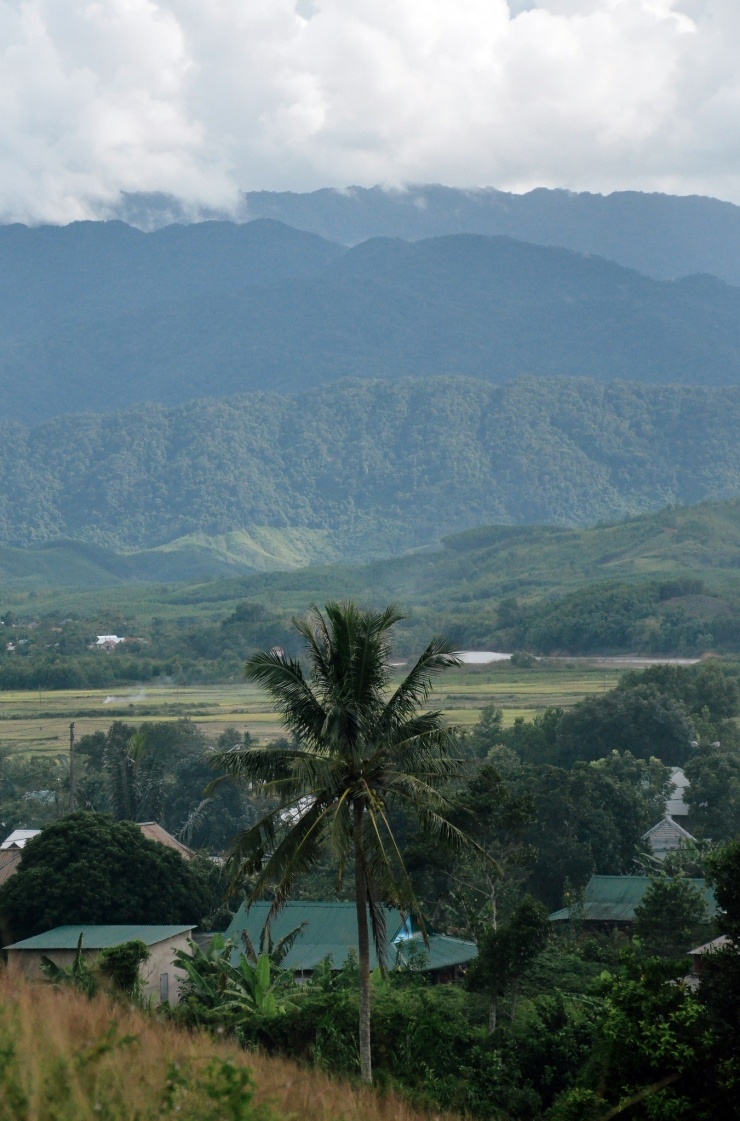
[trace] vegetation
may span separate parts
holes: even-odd
[[[269,1121],[292,1117],[318,1121],[341,1116],[350,1121],[413,1121],[419,1115],[395,1095],[378,1093],[331,1078],[317,1070],[298,1069],[294,1063],[253,1053],[246,1058],[237,1041],[228,1041],[197,1030],[187,1032],[135,1009],[130,1002],[114,1002],[102,994],[91,1000],[78,993],[37,986],[13,985],[4,976],[0,982],[0,1043],[3,1059],[0,1081],[0,1113],[5,1121],[134,1121]]]
[[[213,911],[221,900],[212,876],[193,867],[176,852],[145,838],[138,827],[130,821],[115,822],[102,815],[79,810],[49,825],[25,846],[18,871],[0,888],[0,906],[5,944],[69,923],[96,924],[166,923],[198,925],[201,918]]]
[[[586,531],[539,527],[493,527],[448,538],[441,548],[362,566],[313,567],[288,573],[273,573],[187,585],[138,585],[94,592],[6,590],[3,598],[0,690],[109,688],[128,683],[238,681],[244,660],[256,649],[278,646],[295,655],[299,648],[289,618],[332,588],[374,604],[393,598],[410,606],[408,616],[399,626],[395,649],[402,655],[418,649],[429,630],[443,628],[457,647],[513,650],[515,669],[536,669],[535,656],[634,653],[680,655],[740,651],[740,592],[734,558],[740,518],[740,504],[735,501],[684,509],[674,509]],[[111,652],[95,648],[96,635],[114,633],[127,638]],[[648,567],[661,578],[644,579]],[[619,574],[620,580],[603,580],[606,573]]]
[[[376,236],[409,240],[461,233],[509,236],[542,245],[556,245],[613,260],[650,276],[667,279],[701,273],[720,277],[734,284],[740,283],[740,216],[737,206],[711,198],[696,196],[681,197],[632,191],[613,192],[607,195],[540,188],[521,194],[501,191],[494,188],[460,189],[435,184],[390,191],[382,187],[316,190],[309,193],[252,191],[245,194],[245,214],[250,217],[275,219],[350,246]],[[147,227],[172,222],[174,199],[168,198],[157,207],[158,200],[139,196],[136,200]],[[120,204],[122,218],[136,222],[136,217],[124,218],[134,200],[130,196],[126,204]],[[187,212],[183,210],[176,220],[189,221]]]
[[[248,747],[221,754],[217,760],[226,771],[277,797],[277,806],[236,840],[230,862],[232,878],[239,884],[247,873],[257,873],[250,899],[273,892],[272,915],[283,906],[298,878],[317,865],[323,850],[329,848],[336,863],[340,886],[350,859],[354,867],[354,898],[357,916],[360,988],[359,1021],[360,1072],[363,1079],[372,1081],[370,983],[370,932],[381,968],[385,967],[386,904],[396,904],[406,913],[421,913],[390,820],[398,807],[427,831],[460,844],[465,836],[449,822],[449,803],[441,789],[456,772],[451,738],[438,712],[421,712],[437,673],[459,662],[448,643],[434,639],[389,698],[391,648],[388,633],[401,616],[392,606],[379,613],[363,611],[351,603],[327,605],[325,616],[315,609],[295,626],[306,645],[310,679],[305,678],[301,664],[280,652],[256,653],[247,663],[246,675],[264,687],[275,703],[294,742],[288,747]]]
[[[25,421],[91,409],[103,412],[145,400],[171,404],[198,398],[264,390],[292,393],[349,377],[397,380],[422,375],[461,375],[501,384],[527,373],[543,378],[584,377],[606,382],[629,376],[634,382],[651,384],[735,385],[740,361],[739,296],[736,289],[712,277],[657,282],[598,257],[501,238],[460,235],[408,243],[382,239],[342,252],[300,233],[271,225],[262,230],[278,251],[262,255],[273,264],[288,243],[281,276],[234,276],[234,260],[226,244],[223,270],[190,277],[186,267],[194,235],[183,232],[185,268],[165,262],[162,290],[153,299],[151,273],[137,291],[130,275],[122,282],[107,261],[108,284],[101,284],[95,270],[77,275],[84,293],[69,317],[57,318],[70,301],[52,299],[60,281],[46,285],[55,313],[48,325],[34,300],[46,277],[40,269],[30,290],[23,284],[18,328],[0,332],[0,380],[4,418]],[[220,231],[243,243],[250,238],[239,227],[225,226]],[[207,253],[208,231],[198,239]],[[145,241],[135,234],[118,240]],[[123,289],[120,305],[114,294]]]
[[[446,1109],[486,1121],[596,1121],[629,1107],[637,1121],[714,1121],[718,1102],[731,1116],[738,1045],[738,862],[733,781],[740,693],[735,667],[713,662],[626,671],[613,690],[601,690],[566,712],[558,706],[507,727],[493,705],[470,731],[446,731],[425,707],[429,670],[454,660],[444,647],[433,647],[400,683],[390,676],[388,632],[395,614],[332,606],[301,624],[297,633],[308,646],[307,666],[280,650],[250,658],[250,672],[269,685],[290,737],[262,747],[233,730],[215,745],[188,722],[112,722],[106,731],[79,739],[76,755],[76,798],[97,809],[65,815],[70,795],[69,772],[52,759],[4,773],[8,810],[36,807],[49,824],[24,850],[21,870],[0,889],[0,913],[23,934],[64,921],[178,921],[162,904],[201,898],[208,926],[229,922],[224,880],[210,861],[188,863],[143,838],[131,819],[155,816],[209,853],[224,852],[234,831],[245,830],[233,859],[242,898],[270,893],[277,908],[288,893],[309,899],[356,897],[359,864],[366,923],[382,920],[381,902],[396,902],[426,918],[427,928],[477,940],[481,953],[462,984],[432,985],[419,954],[389,974],[367,972],[351,955],[341,970],[326,961],[302,984],[282,965],[298,929],[274,945],[268,924],[258,945],[235,946],[223,936],[179,959],[187,977],[182,1002],[159,1017],[248,1049],[258,1088],[267,1055],[351,1077],[370,1072],[356,1035],[371,1005],[373,1079],[435,1115]],[[248,1117],[261,1105],[237,1062],[210,1066],[210,1043],[176,1073],[177,1094],[191,1094],[206,1118]],[[593,873],[616,875],[647,871],[653,876],[632,934],[588,930],[578,922],[580,893]],[[656,865],[641,838],[664,813],[672,763],[681,760],[696,779],[696,829],[704,838]],[[49,980],[71,1002],[102,988],[135,1001],[140,947],[133,944],[102,955],[95,964],[46,965]],[[685,950],[719,932],[729,935],[728,949],[707,957],[698,990],[683,985]],[[714,929],[687,876],[706,875],[723,911]],[[135,1117],[108,1105],[108,1066],[74,1094],[97,1093],[114,1121]],[[546,916],[564,902],[573,909],[569,930],[553,930]],[[353,797],[363,805],[363,848],[356,848],[354,813],[341,811]],[[151,863],[153,853],[183,873],[172,883]],[[473,834],[476,845],[449,846],[444,834]],[[101,1043],[112,1064],[117,1036],[86,1036]],[[22,1077],[6,1062],[0,1090]],[[435,829],[419,830],[411,802]],[[537,678],[541,670],[524,667],[502,672]],[[124,1107],[136,1108],[137,1082]],[[382,1108],[404,1110],[389,1096]],[[337,863],[347,882],[337,885]]]
[[[393,383],[380,380],[348,381],[293,397],[265,394],[171,406],[137,405],[122,412],[57,417],[31,430],[8,424],[0,430],[0,542],[18,546],[57,542],[52,551],[37,548],[29,555],[36,584],[64,582],[55,567],[67,570],[66,582],[108,584],[145,577],[169,580],[334,559],[381,557],[437,542],[445,535],[483,524],[499,528],[472,531],[452,546],[447,562],[463,551],[523,544],[511,524],[585,525],[683,503],[737,494],[740,477],[736,432],[740,399],[735,388],[642,387],[627,383],[604,386],[588,380],[524,378],[500,387],[469,379],[415,377]],[[528,539],[546,547],[566,546],[575,573],[584,565],[573,536],[553,529]],[[664,546],[672,524],[668,521],[629,527],[616,537],[633,547],[662,527]],[[22,553],[5,550],[0,557],[9,574],[30,583]],[[499,581],[517,576],[517,565],[495,570]],[[691,439],[674,440],[676,425],[691,431]],[[714,530],[729,529],[720,510]],[[697,530],[686,513],[684,528]]]

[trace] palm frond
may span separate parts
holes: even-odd
[[[445,669],[462,664],[461,660],[449,641],[440,636],[432,640],[388,701],[380,718],[379,726],[390,728],[397,725],[415,714],[420,706],[427,700],[432,690],[434,677]]]
[[[246,663],[245,676],[259,685],[270,695],[282,717],[286,727],[302,740],[317,743],[326,718],[326,714],[304,676],[300,663],[280,653],[270,652],[260,652],[251,656]]]

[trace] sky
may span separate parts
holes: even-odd
[[[193,206],[230,209],[244,190],[311,190],[326,186],[428,183],[522,191],[541,186],[604,192],[627,189],[706,194],[740,203],[740,3],[735,0],[114,0],[0,0],[0,221],[61,222],[105,214],[123,192],[169,192]]]

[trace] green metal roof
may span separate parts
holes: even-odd
[[[284,967],[309,972],[327,958],[331,958],[334,969],[342,968],[352,950],[357,955],[358,941],[355,904],[339,902],[296,902],[287,903],[271,924],[274,944],[303,923],[307,924],[284,959]],[[477,956],[476,944],[438,934],[430,933],[428,950],[419,934],[404,938],[404,918],[397,909],[387,908],[387,964],[391,967],[407,964],[411,958],[427,971],[465,963]],[[241,955],[241,933],[245,928],[253,944],[257,948],[271,906],[270,902],[258,902],[248,909],[243,903],[226,932],[226,937],[235,941],[234,961]],[[371,968],[377,968],[377,956],[373,947],[371,951]]]
[[[591,878],[584,892],[582,915],[583,921],[606,922],[632,922],[635,918],[635,909],[641,902],[652,880],[649,876],[602,876],[598,875]],[[688,881],[704,895],[710,917],[716,913],[717,907],[714,895],[703,879],[692,879]],[[551,921],[567,921],[570,917],[570,908],[566,907],[555,912],[550,917]]]
[[[76,949],[81,933],[83,937],[83,949],[105,949],[135,940],[139,940],[150,946],[179,935],[191,932],[196,924],[183,926],[165,925],[69,925],[61,926],[10,945],[7,949],[30,950]]]

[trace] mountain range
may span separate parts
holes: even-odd
[[[240,221],[270,218],[349,246],[374,237],[391,237],[413,240],[460,233],[508,236],[533,243],[568,248],[578,252],[599,255],[658,279],[672,279],[695,273],[709,273],[735,284],[740,284],[740,207],[715,198],[626,191],[606,195],[540,188],[518,195],[491,188],[460,189],[428,184],[395,189],[380,187],[326,188],[307,193],[260,191],[246,192],[233,218]],[[186,206],[170,195],[125,194],[109,214],[146,230],[205,217],[226,219],[229,215]]]
[[[475,377],[498,385],[523,376],[734,386],[740,382],[740,290],[708,275],[661,282],[600,258],[500,237],[454,235],[415,242],[375,238],[348,250],[309,234],[267,221],[246,224],[206,223],[145,234],[120,224],[76,224],[56,230],[6,227],[0,235],[0,419],[35,423],[60,413],[115,410],[144,400],[170,405],[196,398],[266,390],[294,393],[348,377],[396,379],[448,375]]]

